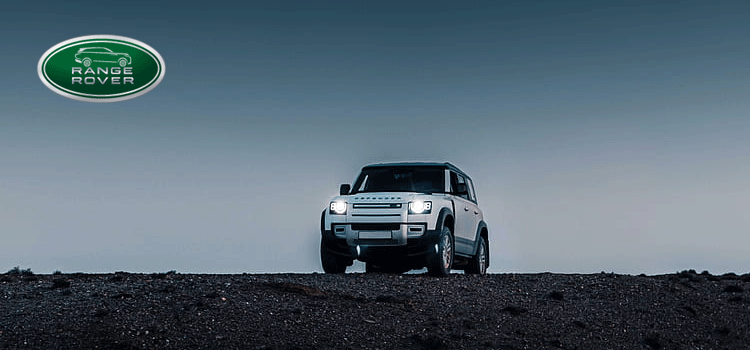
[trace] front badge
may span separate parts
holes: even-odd
[[[114,102],[130,99],[144,94],[158,85],[164,77],[165,65],[163,59],[157,51],[143,42],[126,37],[110,35],[92,35],[69,39],[54,46],[44,53],[38,64],[38,74],[43,83],[49,88],[60,95],[77,100],[91,102]]]

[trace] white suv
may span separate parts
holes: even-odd
[[[450,163],[393,163],[364,166],[353,187],[348,184],[341,184],[339,196],[333,198],[321,217],[321,261],[325,273],[342,273],[356,260],[365,261],[367,272],[401,272],[426,267],[431,275],[446,276],[452,268],[459,268],[471,274],[484,274],[489,264],[489,251],[488,231],[482,212],[478,207],[473,183],[467,175]]]

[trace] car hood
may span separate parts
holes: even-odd
[[[406,203],[410,201],[423,200],[428,200],[433,196],[443,194],[427,194],[415,192],[370,192],[366,193],[359,193],[351,195],[338,196],[333,198],[332,201],[341,200],[351,203]]]

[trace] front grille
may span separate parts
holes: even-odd
[[[352,223],[351,226],[352,230],[359,231],[394,231],[400,229],[400,223]]]
[[[353,208],[365,208],[378,209],[382,209],[401,208],[403,204],[399,203],[371,203],[363,204],[355,203],[354,205],[353,203]]]
[[[402,215],[400,214],[360,214],[352,213],[354,214],[350,214],[354,217],[399,217]]]

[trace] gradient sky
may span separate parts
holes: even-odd
[[[745,1],[605,2],[561,1],[411,2],[216,1],[134,2],[3,1],[0,11],[0,270],[20,266],[38,272],[166,271],[220,273],[322,271],[319,261],[319,215],[341,183],[351,182],[364,164],[394,161],[451,161],[473,177],[490,232],[492,272],[663,273],[687,269],[745,273],[750,265],[750,103],[750,5]],[[154,47],[166,60],[166,78],[152,92],[128,101],[100,104],[70,100],[51,91],[37,77],[37,61],[46,50],[63,40],[96,33],[131,37]]]

